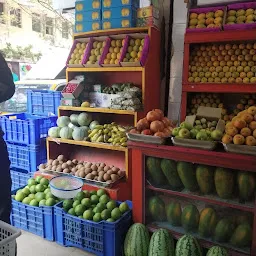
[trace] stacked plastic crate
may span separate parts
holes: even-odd
[[[11,165],[12,190],[20,187],[26,185],[27,181],[33,174],[33,172],[37,171],[37,167],[42,163],[46,162],[47,157],[46,148],[46,138],[48,133],[48,129],[56,125],[57,115],[57,109],[60,103],[61,97],[61,92],[43,91],[28,91],[28,107],[27,105],[28,113],[13,114],[2,116],[0,118],[1,127],[4,133],[4,138],[6,142]]]

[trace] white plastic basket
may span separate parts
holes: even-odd
[[[16,238],[20,236],[21,235],[21,231],[2,221],[0,221],[0,255],[11,256],[15,256],[16,254]]]

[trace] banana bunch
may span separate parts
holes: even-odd
[[[126,147],[127,146],[127,142],[126,129],[123,127],[114,123],[110,123],[112,124],[98,125],[92,130],[90,131],[88,137],[91,142],[96,142],[109,143],[113,145]]]

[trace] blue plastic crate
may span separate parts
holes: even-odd
[[[55,237],[57,243],[61,245],[66,246],[76,247],[95,254],[98,256],[118,256],[122,255],[123,247],[123,243],[127,232],[129,228],[132,223],[132,215],[131,210],[123,215],[120,219],[113,223],[102,221],[97,223],[92,221],[86,220],[67,214],[61,207],[63,203],[58,203],[54,208],[54,215]],[[130,205],[130,209],[132,207],[132,203],[129,201],[126,202]]]
[[[12,183],[12,190],[18,189],[19,188],[23,186],[26,186],[27,184],[28,179],[30,179],[35,174],[29,172],[18,169],[11,169],[10,171]]]
[[[28,145],[36,145],[40,144],[40,141],[48,136],[48,131],[50,127],[56,126],[57,116],[45,117],[36,116],[29,114],[23,113],[18,114],[13,114],[2,116],[0,116],[0,121],[5,141],[8,142],[16,143]]]
[[[60,91],[42,90],[27,90],[27,109],[28,113],[35,115],[48,116],[50,112],[51,114],[58,115],[58,107],[60,106],[61,98],[61,93]]]
[[[29,172],[33,172],[37,171],[37,167],[42,163],[44,163],[47,161],[46,144],[45,140],[43,140],[40,144],[39,146],[31,145],[18,145],[10,143],[6,143],[9,155],[9,158],[11,162],[11,167],[17,168],[25,170]]]
[[[54,241],[54,210],[53,212],[54,207],[36,207],[24,204],[12,199],[12,210],[10,219],[12,225],[23,230],[27,231],[42,237],[50,241]],[[13,196],[18,189],[11,192]]]

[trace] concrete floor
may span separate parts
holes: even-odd
[[[17,239],[17,256],[35,256],[33,255],[40,256],[94,256],[94,254],[91,254],[72,247],[63,247],[54,242],[50,242],[30,233],[22,231],[22,235]]]

